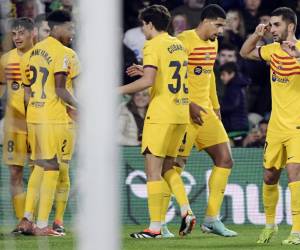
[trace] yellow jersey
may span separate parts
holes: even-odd
[[[179,124],[185,124],[189,123],[189,109],[188,88],[186,80],[187,74],[187,56],[182,43],[177,38],[170,36],[166,33],[163,33],[146,42],[143,51],[143,68],[152,67],[156,69],[156,76],[155,81],[150,91],[150,102],[145,119],[145,123]]]
[[[24,101],[24,87],[22,84],[22,80],[20,66],[22,55],[19,55],[17,49],[13,49],[8,52],[1,57],[1,64],[2,72],[0,82],[6,83],[7,89],[7,99],[5,115],[4,124],[4,130],[8,131],[27,134]]]
[[[24,81],[24,84],[30,86],[31,90],[31,94],[27,110],[27,123],[68,123],[65,103],[57,96],[55,88],[55,73],[63,73],[67,75],[69,70],[69,61],[70,61],[65,48],[60,42],[52,37],[48,37],[35,45],[30,54],[29,57],[26,70],[30,72],[30,78]]]
[[[70,61],[69,66],[68,74],[66,84],[66,89],[71,93],[69,94],[74,95],[74,87],[73,82],[75,78],[79,76],[80,72],[80,65],[77,53],[72,49],[67,47],[65,47],[66,51]],[[74,120],[69,117],[71,116],[67,115],[67,119],[69,120],[69,123],[74,123]]]
[[[195,29],[182,32],[177,37],[183,44],[187,51],[188,57],[188,73],[189,95],[190,101],[194,102],[200,105],[205,108],[219,108],[219,106],[216,95],[215,84],[214,74],[213,69],[217,54],[218,46],[217,40],[213,41],[203,41],[197,34]],[[213,99],[214,104],[215,105],[211,104]],[[213,92],[214,96],[210,96]]]
[[[259,54],[262,59],[270,63],[270,75],[272,99],[272,111],[268,127],[268,131],[276,132],[291,133],[298,131],[300,133],[300,63],[294,58],[289,56],[286,52],[282,50],[280,44],[276,42],[259,47]],[[298,41],[295,46],[300,50],[300,41]]]

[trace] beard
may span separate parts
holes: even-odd
[[[280,43],[280,45],[283,41],[287,40],[288,35],[288,31],[286,29],[282,34],[275,39],[273,38],[274,41]]]

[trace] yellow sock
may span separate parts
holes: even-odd
[[[44,223],[44,227],[48,225],[48,220],[52,207],[56,189],[58,179],[59,175],[59,171],[57,170],[52,170],[50,171],[44,171],[44,174],[41,186],[40,195],[39,209],[37,223],[40,228],[39,223]]]
[[[63,223],[63,219],[64,213],[66,208],[69,195],[70,187],[69,168],[69,164],[65,163],[61,163],[60,165],[58,183],[57,182],[56,192],[56,196],[55,198],[56,204],[55,221],[62,223]]]
[[[189,207],[189,202],[187,197],[184,185],[182,180],[180,176],[177,171],[174,168],[169,170],[164,174],[164,178],[168,184],[178,203],[180,207],[186,206],[188,205]]]
[[[161,223],[164,224],[165,222],[166,217],[166,213],[167,213],[171,197],[171,190],[168,184],[165,180],[166,179],[162,178],[163,186],[163,195],[161,211]]]
[[[279,197],[278,184],[272,185],[268,185],[264,183],[263,184],[263,200],[264,208],[266,219],[266,224],[271,225],[275,224],[276,208]]]
[[[13,204],[16,216],[19,219],[17,220],[21,220],[24,216],[25,201],[26,197],[26,193],[24,192],[19,194],[18,194],[13,197]]]
[[[163,182],[161,181],[151,181],[147,182],[148,201],[148,205],[150,220],[152,222],[160,222],[161,220],[161,209],[163,194]]]
[[[25,210],[24,215],[27,219],[32,220],[32,218],[35,208],[36,203],[39,193],[41,182],[43,178],[44,170],[42,167],[35,165],[35,166],[30,176],[28,183],[26,198],[25,205]]]
[[[219,215],[219,214],[223,199],[225,190],[231,170],[232,169],[223,168],[214,166],[210,176],[209,183],[209,196],[207,208],[206,212],[206,216],[211,217],[215,217]]]
[[[289,187],[291,195],[291,202],[292,220],[292,224],[293,222],[292,228],[292,232],[300,232],[300,181],[296,181],[296,182],[289,183]]]
[[[182,172],[183,172],[183,168],[177,166],[173,166],[173,167],[180,176],[181,176]]]

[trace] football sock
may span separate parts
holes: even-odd
[[[207,208],[206,212],[206,216],[209,217],[217,217],[219,214],[223,199],[225,190],[228,180],[228,178],[231,172],[231,169],[214,166],[213,168],[210,176],[208,186],[209,184],[209,195]]]
[[[292,221],[293,225],[292,226],[292,232],[300,232],[300,181],[295,181],[297,182],[292,182],[288,185],[290,190],[291,196],[291,203]]]
[[[190,210],[189,202],[187,197],[184,185],[182,180],[180,176],[177,171],[173,168],[172,168],[165,173],[163,177],[164,177],[176,199],[181,209],[181,215],[184,216],[185,216],[188,210]]]
[[[279,197],[278,184],[272,185],[266,185],[268,184],[263,183],[263,200],[264,208],[266,219],[266,224],[270,226],[275,225],[276,208]]]
[[[24,209],[25,205],[26,193],[25,192],[18,194],[14,196],[13,197],[13,205],[15,212],[16,217],[20,220],[24,217]]]
[[[61,163],[60,165],[58,183],[57,182],[56,193],[55,202],[56,204],[55,221],[60,221],[58,222],[63,223],[63,219],[64,213],[66,208],[69,195],[70,187],[69,168],[69,164],[65,163]]]
[[[48,226],[48,220],[52,207],[56,189],[58,179],[59,175],[59,171],[57,170],[52,170],[50,171],[44,171],[44,174],[41,186],[40,196],[39,209],[37,222],[38,222],[40,226],[38,227],[45,227],[41,225],[43,225],[47,224]]]
[[[148,205],[150,220],[150,224],[149,229],[155,231],[161,230],[160,229],[161,213],[161,209],[163,197],[163,181],[159,180],[161,181],[148,181],[147,183],[148,201]]]
[[[171,188],[170,190],[168,183],[164,180],[166,179],[162,178],[163,186],[163,195],[161,211],[161,224],[165,224],[166,214],[167,213],[171,198]]]
[[[25,217],[29,220],[30,220],[34,219],[32,218],[34,211],[36,202],[39,194],[41,182],[42,182],[44,171],[43,167],[41,167],[37,165],[36,164],[29,178],[26,196],[25,207],[24,217]]]

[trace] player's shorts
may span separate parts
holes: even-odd
[[[28,151],[27,134],[25,133],[21,133],[8,131],[4,131],[3,150],[3,163],[9,166],[14,165],[23,167],[25,164],[27,159]]]
[[[31,152],[31,160],[49,160],[57,157],[58,162],[60,163],[67,160],[71,158],[71,151],[72,147],[71,146],[72,142],[70,142],[69,124],[38,124],[28,123],[28,141],[30,146]]]
[[[268,169],[274,167],[278,169],[284,168],[286,164],[291,163],[300,163],[300,133],[292,134],[276,133],[268,131],[267,134],[264,150],[264,167]]]
[[[76,124],[74,123],[69,123],[67,129],[67,131],[66,138],[68,142],[66,146],[66,147],[70,147],[64,151],[69,152],[69,153],[67,156],[66,154],[64,159],[69,161],[70,160],[71,160],[73,155],[75,146],[76,138]]]
[[[186,129],[187,124],[155,124],[145,123],[144,125],[142,139],[142,147],[141,151],[143,154],[148,151],[152,154],[159,157],[164,157],[168,156],[173,157],[177,157],[179,148]]]
[[[187,125],[187,129],[183,138],[182,143],[179,149],[178,156],[188,157],[194,145],[199,151],[208,147],[226,142],[230,142],[228,136],[222,123],[218,117],[212,109],[206,109],[207,114],[201,112],[203,123],[201,126],[191,121],[191,123]]]

